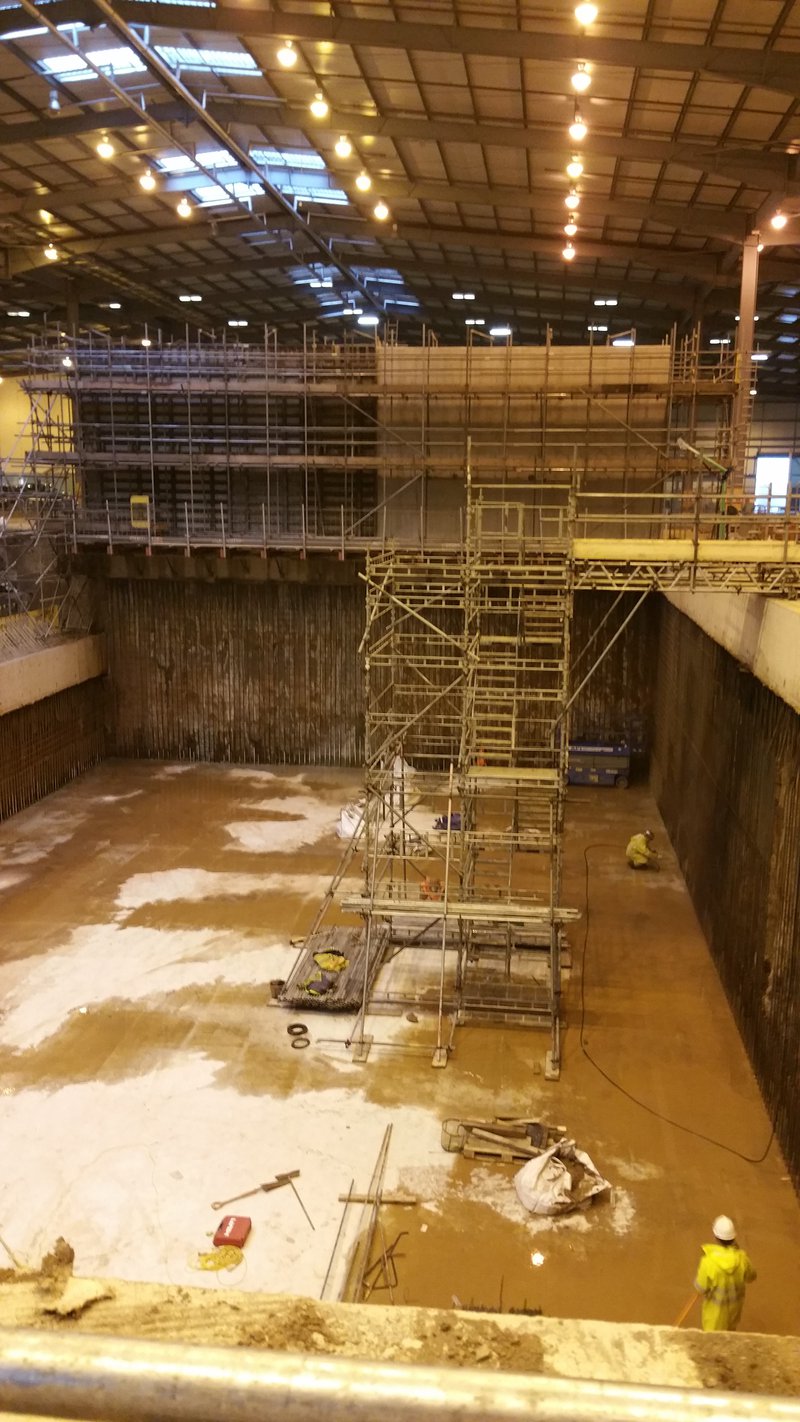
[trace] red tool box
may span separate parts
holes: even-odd
[[[248,1217],[233,1215],[226,1215],[220,1223],[213,1238],[213,1246],[232,1245],[240,1248],[244,1246],[252,1227],[252,1220]]]

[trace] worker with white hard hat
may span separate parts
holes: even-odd
[[[715,1242],[702,1246],[702,1254],[694,1286],[703,1299],[702,1310],[702,1327],[704,1331],[731,1331],[737,1328],[741,1317],[747,1284],[756,1279],[756,1273],[746,1252],[737,1246],[735,1225],[727,1215],[720,1215],[714,1221],[712,1227]]]
[[[648,829],[631,837],[626,849],[626,857],[629,866],[635,869],[644,868],[658,868],[659,855],[652,846],[654,837],[653,831]]]

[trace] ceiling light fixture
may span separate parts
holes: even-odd
[[[189,219],[192,215],[192,207],[187,198],[184,196],[177,205],[176,211],[179,216],[184,219]]]
[[[476,327],[485,325],[485,320],[482,318],[465,318],[465,326],[476,326]]]
[[[578,228],[577,222],[572,217],[565,225],[563,230],[566,236],[572,238],[577,234]]]
[[[591,324],[586,328],[591,332],[598,333],[603,333],[608,332],[608,326],[604,324]]]
[[[583,163],[577,155],[574,155],[566,167],[566,172],[569,177],[573,179],[577,179],[583,174],[584,168]]]
[[[277,51],[276,56],[281,67],[288,69],[292,69],[295,65],[297,61],[298,55],[291,40],[286,40],[283,44]]]
[[[376,219],[380,221],[385,221],[390,215],[388,206],[381,198],[373,209],[373,214]]]
[[[346,135],[341,135],[335,145],[335,152],[338,157],[342,159],[346,159],[350,157],[352,153],[352,144]]]
[[[367,172],[362,170],[356,178],[355,183],[360,192],[367,192],[371,187],[371,179]]]
[[[618,298],[599,298],[594,300],[594,305],[597,307],[616,307],[618,304]]]
[[[41,219],[46,225],[53,221],[53,214],[45,209],[39,209],[39,215]]]
[[[751,354],[751,360],[755,362],[762,362],[767,361],[769,357],[767,352],[758,351]]]
[[[757,394],[757,388],[755,387],[751,387],[749,391],[750,396],[756,396]]]
[[[181,303],[202,302],[202,296],[198,294],[180,294],[178,299]]]
[[[580,196],[575,189],[571,189],[565,199],[565,206],[571,211],[577,210],[580,205]]]
[[[18,309],[14,310],[9,310],[6,314],[10,317],[26,318],[30,316],[30,311],[26,309]]]
[[[510,326],[506,325],[500,325],[489,328],[489,336],[498,338],[509,337],[512,335],[512,330]]]
[[[788,220],[788,216],[780,210],[777,210],[770,220],[770,224],[774,230],[781,230],[786,227]]]
[[[585,28],[594,23],[598,16],[598,6],[593,3],[589,3],[583,1],[576,6],[574,13],[576,19],[581,26]]]
[[[379,316],[372,314],[365,314],[358,317],[357,324],[363,327],[376,327],[379,323]]]
[[[109,138],[107,133],[103,133],[96,146],[96,152],[102,159],[107,160],[113,157],[116,151]]]
[[[625,348],[633,347],[635,343],[634,339],[630,337],[620,337],[612,341],[612,345],[615,347],[627,347]]]
[[[121,302],[112,301],[107,304],[109,310],[121,310]]]
[[[147,192],[152,192],[157,186],[155,177],[152,172],[149,166],[144,173],[139,178],[139,184],[142,189]]]
[[[235,319],[229,319],[227,323],[229,327],[247,327],[249,322],[245,319],[233,318]]]
[[[62,366],[66,369],[72,368],[73,363],[71,358],[67,353],[62,359]]]
[[[56,89],[50,89],[49,96],[48,107],[51,113],[56,114],[60,112],[61,106],[59,96]]]
[[[571,83],[574,90],[579,93],[585,93],[589,88],[591,84],[591,76],[584,62],[579,62],[576,70],[571,77]]]
[[[314,98],[309,106],[310,111],[313,116],[320,120],[326,118],[329,112],[329,105],[321,91],[317,91]]]
[[[149,337],[145,337],[141,339],[141,344],[143,348],[147,349],[152,346],[152,341]]]
[[[757,245],[757,250],[760,254],[764,249],[764,243],[760,241]]]
[[[455,300],[471,301],[475,299],[475,293],[471,292],[452,292],[452,299]]]
[[[570,125],[568,131],[571,138],[577,142],[582,142],[588,132],[588,126],[580,115],[576,103],[573,121]]]
[[[59,252],[51,242],[48,246],[44,248],[44,256],[49,261],[57,261],[59,258]]]
[[[570,262],[576,257],[576,250],[570,240],[562,250],[562,257],[565,261]]]

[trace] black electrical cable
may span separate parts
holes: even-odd
[[[580,1014],[579,1042],[582,1053],[603,1079],[630,1101],[660,1121],[733,1155],[747,1163],[758,1165],[765,1161],[775,1137],[775,1126],[773,1122],[768,1141],[762,1153],[757,1156],[752,1156],[669,1117],[640,1099],[609,1074],[590,1053],[584,1039],[586,1008],[586,964],[590,925],[589,866],[589,852],[599,849],[612,849],[619,854],[619,844],[595,843],[584,848],[585,876],[585,925],[581,965]]]

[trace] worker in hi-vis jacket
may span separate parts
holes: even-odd
[[[704,1331],[731,1331],[737,1328],[741,1317],[747,1284],[757,1279],[756,1273],[746,1252],[737,1246],[735,1225],[729,1217],[720,1214],[714,1221],[712,1227],[714,1243],[702,1245],[702,1255],[693,1287],[703,1296],[702,1313],[702,1327]]]
[[[627,845],[626,856],[629,866],[636,869],[643,868],[658,868],[659,854],[652,848],[653,832],[649,829],[632,836]]]

